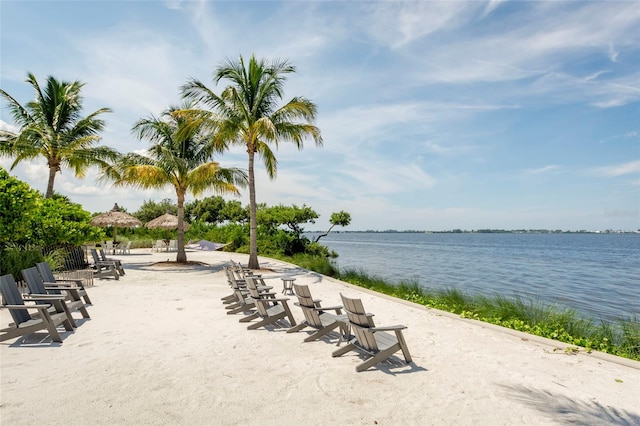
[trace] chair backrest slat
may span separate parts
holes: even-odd
[[[28,268],[21,271],[24,278],[27,283],[30,293],[35,294],[47,294],[48,292],[45,288],[43,280],[38,271],[36,266]],[[50,293],[53,294],[61,294],[60,290],[51,290]]]
[[[11,274],[0,276],[0,291],[2,295],[4,303],[10,305],[24,305],[24,302],[14,278]],[[28,311],[11,309],[10,312],[16,325],[26,322],[32,319]]]
[[[293,286],[295,295],[296,295],[298,300],[298,304],[302,310],[306,320],[309,325],[313,327],[322,327],[322,322],[320,318],[319,313],[316,309],[316,306],[311,295],[308,285],[296,284],[294,282]]]
[[[372,314],[367,314],[361,300],[347,297],[341,294],[342,301],[352,328],[360,345],[365,349],[370,351],[377,352],[378,348],[377,343],[372,332],[368,329],[375,326]]]
[[[255,280],[256,277],[250,276],[246,276],[245,281],[250,295],[253,299],[258,300],[263,299],[259,292]],[[267,310],[264,304],[260,303],[255,304],[256,309],[261,316],[268,316]]]
[[[45,282],[55,282],[56,280],[52,270],[48,262],[40,262],[36,264],[36,266],[40,274],[43,278]]]

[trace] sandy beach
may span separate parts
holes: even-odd
[[[515,425],[591,424],[640,425],[640,362],[599,354],[566,354],[564,344],[519,333],[394,299],[274,260],[261,258],[262,276],[280,293],[283,277],[294,277],[297,283],[308,284],[314,297],[322,299],[324,305],[340,305],[340,294],[361,298],[367,310],[375,314],[376,325],[406,324],[405,337],[414,361],[407,366],[399,352],[391,360],[362,373],[354,371],[363,356],[355,351],[334,359],[331,355],[338,341],[337,332],[315,342],[303,343],[310,330],[287,334],[287,327],[247,330],[239,315],[227,315],[220,298],[231,293],[222,268],[232,259],[246,264],[247,256],[221,252],[188,251],[188,259],[204,262],[207,266],[182,266],[154,264],[167,259],[175,260],[175,253],[152,253],[148,250],[132,250],[130,255],[119,256],[127,273],[120,280],[96,279],[88,291],[94,304],[88,308],[91,318],[84,320],[74,313],[79,328],[62,334],[64,342],[58,345],[42,334],[0,342],[1,382],[0,424],[5,425],[370,425]],[[302,310],[293,305],[296,296],[288,296],[296,321],[303,320]],[[9,313],[3,309],[0,318],[3,329],[11,322]]]

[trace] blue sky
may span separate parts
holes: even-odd
[[[326,229],[331,212],[346,210],[353,216],[349,230],[431,230],[497,228],[542,228],[571,230],[640,229],[640,3],[636,1],[471,2],[317,1],[260,2],[176,1],[1,1],[0,87],[24,104],[34,96],[24,79],[30,71],[42,82],[50,74],[59,79],[83,81],[86,114],[104,106],[111,108],[102,143],[124,152],[144,149],[147,142],[137,141],[130,131],[134,122],[180,102],[179,87],[193,76],[219,92],[223,85],[214,86],[211,75],[224,59],[251,56],[289,59],[298,69],[286,82],[285,101],[294,96],[306,96],[318,105],[317,125],[321,130],[325,145],[319,149],[309,140],[301,152],[283,143],[278,151],[278,176],[270,182],[260,164],[257,168],[257,199],[268,204],[308,204],[322,216],[310,229]],[[175,198],[175,192],[133,191],[95,182],[95,171],[81,181],[65,170],[56,177],[55,189],[93,212],[109,210],[115,202],[133,212],[147,199]],[[20,164],[11,172],[43,192],[46,188],[46,164],[42,161]],[[239,147],[217,159],[223,166],[247,168],[246,154]],[[5,105],[1,104],[0,127],[15,129]],[[8,169],[12,160],[2,158],[0,165]],[[247,190],[240,201],[248,203]]]

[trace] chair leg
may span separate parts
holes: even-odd
[[[245,304],[243,304],[237,308],[230,310],[227,311],[227,315],[235,314],[248,311],[253,308],[253,306],[249,306]]]
[[[225,306],[223,307],[227,310],[231,310],[236,309],[244,305],[240,302],[236,302],[234,303],[228,304]]]
[[[327,334],[339,326],[339,322],[336,322],[321,329],[304,339],[304,342],[308,342],[316,340],[323,336]]]
[[[259,314],[255,312],[253,312],[253,313],[240,319],[239,322],[249,322],[253,320],[254,319],[259,317]]]
[[[378,364],[392,356],[396,352],[400,349],[399,345],[395,345],[385,350],[378,352],[375,356],[356,366],[356,371],[361,372],[366,370]]]
[[[256,323],[250,325],[246,328],[249,330],[257,329],[277,321],[284,318],[286,316],[284,312],[282,312],[282,313],[275,316],[268,317]]]
[[[396,336],[399,344],[404,356],[406,362],[409,363],[413,360],[412,359],[408,349],[408,347],[404,338],[401,330],[396,330]]]
[[[55,324],[51,321],[47,320],[44,320],[46,324],[46,327],[49,333],[49,334],[54,342],[62,343],[63,342],[61,337],[57,329]],[[65,329],[67,329],[67,325],[70,325],[66,319],[65,321]]]
[[[303,322],[292,327],[287,330],[287,333],[290,333],[297,332],[303,329],[307,326],[307,324]]]
[[[345,346],[332,352],[332,357],[337,357],[342,355],[356,348],[356,344],[350,343]]]
[[[90,318],[90,316],[86,308],[83,303],[83,305],[82,306],[77,309],[79,310],[82,315],[83,318]]]

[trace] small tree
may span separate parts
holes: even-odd
[[[286,255],[291,255],[305,251],[310,242],[307,238],[302,237],[304,230],[301,225],[309,222],[314,224],[319,215],[314,210],[305,205],[299,207],[295,205],[291,206],[280,205],[272,207],[267,207],[259,204],[257,212],[257,221],[259,225],[259,233],[267,237],[260,240],[260,248],[268,252],[273,250]]]
[[[301,225],[305,223],[314,223],[319,216],[312,208],[305,205],[301,207],[294,205],[290,206],[279,205],[277,206],[260,208],[257,216],[258,224],[267,226],[273,228],[277,228],[281,226],[285,226],[299,239],[304,230]]]
[[[332,213],[330,220],[331,226],[327,231],[327,232],[318,236],[317,237],[314,242],[318,242],[321,238],[328,235],[335,226],[340,226],[344,227],[349,225],[351,221],[351,217],[350,214],[344,211],[339,211],[341,212],[336,212]]]
[[[166,198],[159,202],[156,202],[152,200],[145,200],[137,212],[133,213],[133,216],[139,219],[143,224],[152,220],[166,213],[177,215],[177,204]]]
[[[57,197],[41,199],[39,205],[32,218],[32,235],[29,242],[44,246],[53,246],[64,244],[78,246],[88,241],[97,241],[103,239],[104,233],[102,229],[91,226],[90,222],[91,216],[89,212],[83,209],[80,204],[73,203],[62,197]]]
[[[219,219],[222,222],[227,221],[230,223],[236,223],[243,224],[249,222],[249,210],[248,206],[243,208],[240,201],[235,200],[231,200],[226,203],[219,213],[220,214]]]
[[[211,196],[213,197],[208,197],[185,204],[185,217],[192,221],[200,221],[206,223],[216,223],[221,222],[220,214],[226,203],[223,197],[219,196]]]
[[[27,184],[10,175],[5,169],[0,167],[0,245],[5,243],[26,241],[30,238],[31,232],[31,218],[36,208],[40,194],[34,190]]]

